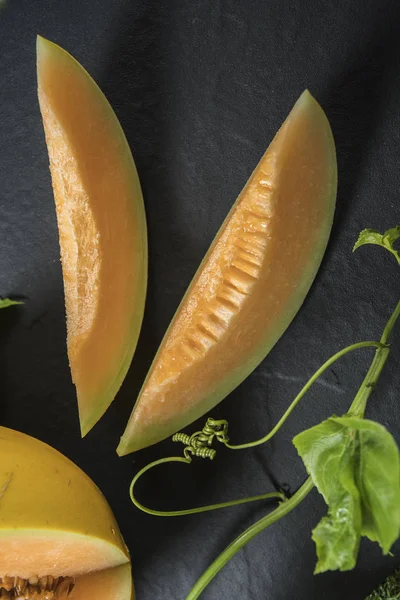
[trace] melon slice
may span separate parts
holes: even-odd
[[[87,600],[91,598],[106,598],[110,600],[130,600],[132,593],[129,553],[108,503],[93,481],[73,463],[54,449],[34,438],[13,430],[0,427],[0,590],[8,590],[10,598],[33,598],[40,600],[71,596],[77,600]],[[87,590],[97,590],[99,586],[108,591],[105,595],[89,594]]]
[[[322,109],[306,90],[299,99],[263,157],[228,215],[193,279],[162,342],[139,396],[117,450],[121,456],[162,440],[206,413],[243,381],[265,357],[291,322],[303,302],[321,262],[331,229],[337,189],[337,171],[334,141],[328,121]]]
[[[101,91],[82,66],[65,51],[53,43],[38,36],[37,54],[38,95],[48,149],[57,216],[66,307],[68,355],[73,379],[76,386],[82,435],[86,434],[103,414],[114,398],[127,372],[137,343],[144,311],[147,277],[147,236],[144,206],[138,176],[127,141],[115,114]]]

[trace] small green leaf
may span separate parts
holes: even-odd
[[[381,246],[393,254],[400,265],[400,256],[398,251],[394,248],[394,244],[400,237],[400,226],[396,226],[396,227],[389,229],[382,234],[372,229],[364,229],[359,235],[358,239],[353,248],[353,253],[358,248],[366,244],[373,244]]]
[[[390,433],[380,424],[368,420],[346,416],[344,417],[333,417],[314,427],[301,433],[293,439],[294,444],[317,488],[324,498],[328,506],[328,515],[322,519],[313,532],[318,560],[315,571],[320,572],[337,569],[342,570],[352,569],[356,563],[361,535],[379,543],[383,551],[386,555],[400,534],[400,460],[398,448]]]
[[[24,302],[11,300],[7,298],[5,299],[0,299],[0,309],[15,305],[24,304],[22,303]]]
[[[383,245],[383,235],[376,231],[372,229],[365,229],[360,232],[359,236],[356,243],[355,243],[353,248],[353,252],[362,245],[369,244]]]

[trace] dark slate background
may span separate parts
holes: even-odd
[[[261,436],[273,425],[305,381],[327,357],[351,342],[378,337],[400,294],[399,275],[395,261],[382,250],[369,247],[350,253],[359,231],[366,227],[386,229],[399,223],[400,85],[400,6],[397,0],[196,0],[86,0],[6,0],[0,11],[0,295],[25,296],[25,305],[0,313],[1,423],[33,435],[53,445],[81,466],[98,484],[112,505],[131,552],[138,600],[183,600],[200,574],[227,544],[269,509],[265,502],[197,516],[163,520],[141,514],[130,503],[127,490],[132,477],[145,463],[176,451],[171,441],[119,460],[114,451],[150,361],[192,275],[233,201],[299,94],[308,87],[325,109],[332,125],[338,149],[339,186],[336,216],[328,251],[315,283],[299,315],[265,361],[212,415],[229,419],[232,439],[237,443]],[[70,377],[66,353],[63,293],[56,222],[43,132],[36,95],[35,37],[38,32],[68,49],[98,81],[118,115],[135,156],[143,188],[149,228],[149,289],[143,330],[131,370],[114,404],[86,439],[80,440],[74,389]],[[317,383],[276,438],[266,446],[235,453],[221,448],[214,463],[199,461],[189,467],[162,468],[140,486],[141,499],[155,507],[180,508],[255,494],[286,483],[293,492],[306,476],[290,440],[296,433],[332,414],[346,411],[362,379],[372,352],[363,350],[342,360]],[[315,490],[295,512],[256,538],[229,563],[201,596],[209,600],[332,600],[343,599],[360,600],[398,564],[399,543],[394,548],[395,558],[383,557],[373,543],[362,543],[358,565],[353,572],[313,576],[315,553],[310,533],[326,509]],[[383,422],[400,442],[399,379],[400,332],[398,326],[392,341],[392,357],[369,404],[368,415]]]

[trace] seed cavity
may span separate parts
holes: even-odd
[[[57,599],[61,600],[67,598],[71,592],[74,586],[74,580],[70,577],[54,577],[50,575],[41,577],[34,576],[28,579],[7,576],[0,578],[0,599],[9,600],[53,600]]]
[[[198,325],[197,323],[197,328],[201,334],[213,343],[217,342],[218,340],[218,336],[204,326],[203,324],[199,323]]]
[[[241,237],[244,242],[249,244],[252,248],[254,252],[254,250],[264,251],[266,247],[268,242],[269,236],[265,231],[255,230],[246,228],[244,232]]]
[[[241,259],[245,260],[249,263],[256,267],[261,268],[262,266],[262,261],[263,257],[259,255],[260,253],[253,252],[245,248],[238,246],[237,247],[239,251],[238,254]]]
[[[229,311],[231,311],[235,313],[239,310],[240,306],[240,305],[235,302],[231,297],[222,296],[222,293],[224,293],[224,290],[221,290],[221,294],[217,295],[216,299],[219,303],[221,305]]]
[[[193,338],[188,336],[188,337],[183,341],[184,349],[191,359],[196,359],[199,357],[203,356],[204,352],[204,348],[203,347],[199,341],[194,339]]]
[[[237,280],[232,280],[227,277],[223,280],[223,285],[230,290],[231,293],[233,293],[234,297],[238,299],[239,303],[242,299],[244,295],[245,296],[247,292],[242,289],[238,287]]]
[[[235,259],[230,268],[231,275],[237,277],[246,286],[254,284],[257,280],[259,273],[260,269],[252,267],[239,259]]]
[[[267,226],[269,219],[269,215],[257,212],[253,207],[253,209],[249,209],[248,208],[247,213],[251,218],[255,218],[259,220],[262,224],[263,228]]]

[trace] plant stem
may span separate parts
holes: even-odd
[[[382,342],[372,341],[365,341],[353,344],[339,351],[327,360],[312,376],[304,386],[292,402],[279,421],[269,433],[260,439],[250,442],[237,445],[225,444],[228,448],[236,450],[258,446],[270,440],[279,430],[295,408],[306,393],[316,380],[335,362],[340,358],[354,350],[362,348],[373,347],[377,347],[378,348],[377,352],[382,349]]]
[[[385,327],[380,340],[380,345],[376,350],[374,358],[368,371],[354,399],[351,407],[348,412],[353,415],[363,417],[366,409],[367,402],[379,378],[389,354],[390,350],[387,344],[388,339],[397,320],[400,315],[400,300]]]
[[[400,300],[388,321],[382,335],[381,339],[381,343],[386,344],[394,326],[398,317],[400,316]]]
[[[301,503],[312,489],[314,485],[310,477],[305,482],[289,500],[283,502],[273,511],[251,526],[234,540],[218,557],[207,569],[199,579],[186,598],[186,600],[196,600],[215,576],[236,553],[246,544],[263,530],[271,525],[285,516]]]

